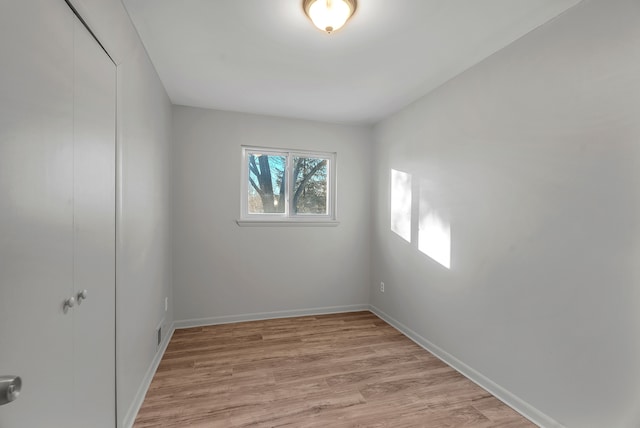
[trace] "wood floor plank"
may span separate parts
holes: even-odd
[[[472,427],[479,428],[534,427],[529,421],[426,351],[370,312],[349,313],[256,321],[177,330],[167,348],[135,421],[134,428],[167,427],[235,428],[246,427],[346,428],[363,427]]]

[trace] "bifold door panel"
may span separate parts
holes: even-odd
[[[0,150],[0,401],[0,428],[87,428],[115,428],[115,213],[115,66],[63,0],[2,1],[0,8]]]

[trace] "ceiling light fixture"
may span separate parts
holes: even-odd
[[[303,0],[303,8],[306,14],[317,28],[329,34],[341,28],[351,17],[356,10],[357,4],[357,0]]]

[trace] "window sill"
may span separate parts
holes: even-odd
[[[239,219],[235,222],[242,227],[335,227],[339,225],[339,221],[335,220],[255,220]]]

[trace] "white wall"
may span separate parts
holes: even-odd
[[[153,373],[153,361],[157,354],[155,331],[164,318],[165,336],[172,322],[171,253],[170,203],[171,103],[121,2],[116,0],[72,0],[74,5],[117,64],[118,167],[117,260],[117,398],[119,426],[129,426],[146,389],[146,382]],[[169,312],[164,311],[164,296],[170,297]]]
[[[174,152],[174,288],[176,320],[188,321],[181,324],[217,322],[320,311],[324,308],[347,309],[353,305],[361,308],[368,303],[369,270],[370,194],[369,180],[370,162],[370,128],[335,125],[312,122],[174,106],[173,110]],[[337,227],[241,227],[236,224],[240,211],[241,148],[242,144],[251,145],[337,152],[338,216],[340,223]]]
[[[446,353],[550,417],[529,412],[541,422],[552,424],[552,420],[569,427],[640,427],[640,174],[640,3],[635,0],[586,0],[567,13],[511,45],[375,127],[374,222],[371,301],[374,306]],[[422,180],[423,197],[450,221],[452,235],[451,270],[444,268],[417,250],[417,242],[407,243],[389,230],[389,172],[391,168],[411,173],[415,182]],[[379,281],[386,281],[386,293],[378,292]],[[418,206],[414,205],[414,231]]]
[[[120,96],[119,111],[121,144],[120,161],[121,186],[118,237],[118,377],[120,410],[131,412],[132,400],[144,398],[139,395],[140,384],[157,352],[156,329],[162,323],[164,335],[168,334],[173,320],[171,304],[166,314],[164,308],[165,296],[172,302],[171,207],[170,190],[171,108],[163,88],[158,79],[149,79],[154,70],[144,51],[139,51],[139,57],[118,67]],[[127,417],[136,416],[130,413]]]

